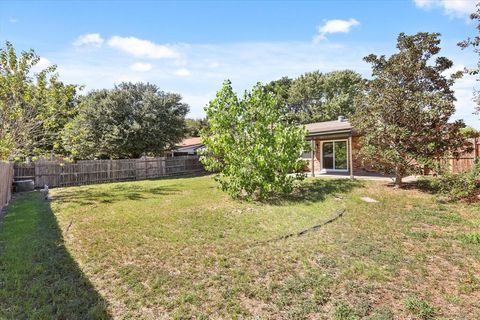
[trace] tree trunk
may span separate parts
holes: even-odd
[[[395,188],[401,188],[403,183],[402,178],[403,180],[403,170],[401,168],[397,167],[395,171],[396,175],[395,182]]]

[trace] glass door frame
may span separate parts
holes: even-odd
[[[320,150],[321,168],[321,172],[349,172],[350,168],[350,155],[349,140],[347,139],[335,139],[333,140],[326,140],[320,141]],[[347,168],[345,169],[336,169],[335,166],[336,161],[335,156],[335,142],[344,142],[346,143],[347,163]],[[326,143],[331,143],[329,142],[333,142],[333,163],[334,169],[325,169],[324,167],[323,148],[323,144]]]

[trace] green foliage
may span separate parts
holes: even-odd
[[[471,198],[479,191],[478,186],[478,182],[480,179],[480,162],[471,170],[459,173],[452,173],[446,170],[438,178],[434,178],[431,183],[433,190],[452,201]]]
[[[145,155],[160,155],[180,141],[184,137],[185,123],[185,116],[189,109],[187,105],[181,102],[181,95],[160,91],[155,85],[139,83],[123,83],[110,90],[101,90],[91,92],[81,100],[78,116],[66,126],[64,131],[63,144],[66,150],[75,158],[89,159],[96,158],[135,158]]]
[[[408,297],[405,301],[405,305],[406,309],[423,320],[427,320],[434,319],[435,315],[435,309],[426,302],[414,296],[410,296],[412,297]]]
[[[58,80],[58,75],[54,75],[48,79],[43,72],[38,76],[38,88],[35,103],[39,111],[37,119],[41,125],[39,129],[32,137],[33,143],[33,155],[54,154],[59,154],[66,155],[66,151],[63,147],[62,142],[62,132],[67,123],[75,117],[78,111],[78,101],[77,92],[79,87],[75,85],[66,85]]]
[[[76,113],[76,97],[78,86],[64,84],[58,80],[58,76],[55,71],[57,67],[53,66],[34,74],[33,68],[38,64],[40,57],[32,50],[17,55],[12,43],[6,42],[4,47],[0,49],[0,159],[11,159],[24,156],[39,155],[50,153],[63,153],[60,143],[60,133],[64,125]]]
[[[214,172],[219,172],[216,178],[223,190],[227,191],[234,198],[240,197],[265,199],[275,193],[287,193],[292,191],[295,179],[301,179],[305,176],[299,173],[304,169],[304,163],[298,160],[303,151],[308,149],[308,145],[305,139],[306,132],[305,128],[290,124],[287,118],[286,106],[278,101],[278,97],[265,89],[261,84],[257,84],[251,92],[245,92],[243,98],[239,99],[233,90],[230,82],[226,81],[214,100],[209,103],[205,110],[207,115],[208,128],[200,133],[205,146],[205,152],[201,159],[207,170]],[[298,173],[291,177],[290,173]]]
[[[354,99],[359,95],[363,81],[361,75],[353,71],[346,70],[323,73],[317,71],[305,73],[291,83],[289,89],[288,100],[291,110],[295,115],[297,120],[301,123],[307,123],[332,120],[336,119],[340,115],[348,117],[354,113]]]
[[[354,308],[350,307],[349,305],[342,301],[340,301],[335,303],[334,318],[336,320],[356,320],[360,319],[360,318]]]
[[[452,67],[452,61],[444,57],[435,57],[440,51],[439,33],[421,33],[411,36],[401,33],[398,37],[397,47],[399,51],[388,58],[372,54],[364,58],[372,67],[373,79],[366,82],[364,94],[357,99],[356,108],[353,124],[362,135],[362,145],[361,154],[375,165],[379,171],[396,174],[396,185],[400,186],[405,175],[419,170],[422,165],[447,154],[456,155],[466,141],[459,131],[464,125],[462,121],[449,122],[450,117],[455,111],[453,85],[457,74],[449,79],[443,73]]]
[[[185,122],[186,122],[186,137],[196,137],[200,136],[200,131],[204,128],[206,127],[207,123],[205,119],[197,119],[187,118]]]
[[[280,101],[285,104],[288,103],[289,98],[290,94],[290,90],[292,85],[293,80],[291,78],[287,77],[282,77],[282,78],[270,82],[269,84],[265,85],[266,90],[271,92],[275,94]]]
[[[466,128],[461,128],[461,130],[460,131],[463,136],[467,138],[471,138],[480,137],[480,131],[477,130],[471,127],[464,127]]]
[[[480,233],[462,233],[457,236],[457,239],[466,244],[480,244]]]

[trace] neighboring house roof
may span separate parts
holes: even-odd
[[[319,122],[307,124],[305,126],[308,132],[307,136],[316,135],[322,135],[342,133],[353,133],[353,128],[351,124],[347,119],[338,117],[340,118],[337,120],[331,121]]]
[[[174,150],[177,152],[184,152],[195,151],[200,148],[204,146],[202,142],[200,137],[190,137],[192,138],[187,138],[185,139],[180,143],[176,145]]]
[[[175,146],[177,147],[181,147],[192,146],[202,144],[201,139],[200,137],[190,137],[192,138],[187,138],[185,139],[180,143]]]

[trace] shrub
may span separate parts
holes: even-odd
[[[463,199],[467,199],[473,197],[478,191],[478,181],[480,178],[480,164],[478,164],[471,170],[466,172],[458,173],[452,173],[446,172],[437,178],[432,181],[432,185],[433,189],[443,196],[452,201]]]

